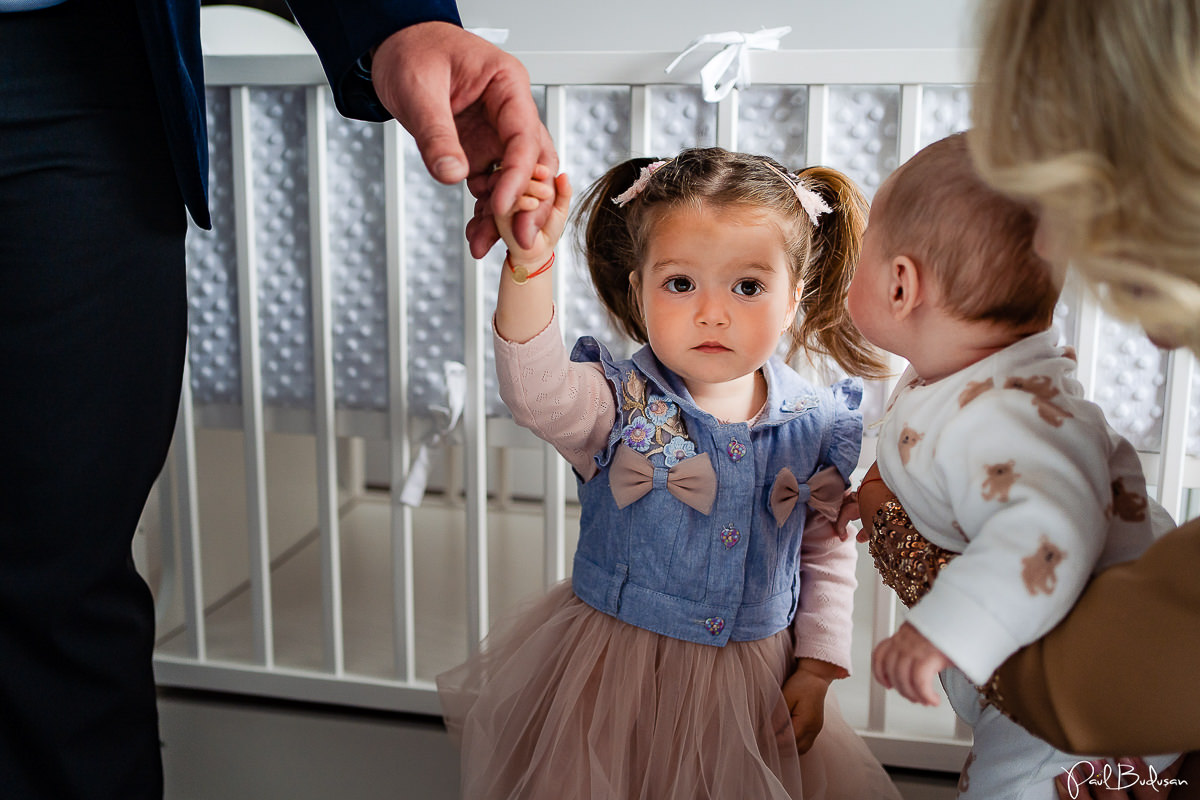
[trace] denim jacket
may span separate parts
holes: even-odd
[[[629,360],[617,361],[592,337],[582,337],[570,357],[575,362],[599,362],[616,394],[618,415],[606,447],[594,457],[600,471],[579,486],[582,511],[580,538],[573,566],[573,588],[578,597],[591,606],[628,623],[678,639],[716,646],[768,637],[790,625],[800,593],[800,544],[805,525],[807,489],[802,483],[820,469],[832,465],[847,479],[857,463],[861,442],[861,381],[848,378],[829,388],[816,388],[775,357],[763,367],[768,387],[767,409],[754,427],[745,422],[724,424],[695,405],[680,379],[661,364],[646,346]],[[667,488],[669,470],[682,460],[708,457],[716,474],[716,497],[707,514],[680,501]],[[653,487],[640,498],[620,509],[610,487],[611,466],[619,448],[628,447],[648,458],[653,466]],[[768,502],[775,480],[786,466],[800,483],[799,497],[788,517],[778,524]]]

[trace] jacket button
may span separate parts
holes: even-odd
[[[740,540],[740,531],[732,525],[725,525],[720,533],[720,538],[726,548],[729,549],[735,546]]]
[[[735,439],[731,439],[727,447],[727,452],[732,461],[736,463],[742,459],[746,454],[747,450],[745,445],[739,442]]]
[[[716,636],[720,634],[725,626],[725,620],[721,617],[718,616],[705,619],[703,624],[712,636]]]

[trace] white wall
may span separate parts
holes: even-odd
[[[937,48],[973,47],[973,23],[978,0],[713,0],[600,0],[555,2],[547,0],[457,0],[465,26],[510,28],[510,37],[505,48],[515,51],[554,50],[681,50],[698,35],[729,30],[748,31],[789,25],[794,30],[781,42],[784,49],[830,49]]]

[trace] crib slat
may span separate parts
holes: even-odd
[[[1098,363],[1098,350],[1100,338],[1101,312],[1100,306],[1092,293],[1084,288],[1082,282],[1077,279],[1069,282],[1075,286],[1074,295],[1076,312],[1076,334],[1075,339],[1078,363],[1077,377],[1082,385],[1085,397],[1094,402],[1096,398]]]
[[[806,165],[819,165],[824,163],[828,133],[829,86],[822,84],[816,84],[808,86],[808,114],[806,128]]]
[[[260,362],[259,325],[254,195],[251,165],[252,160],[250,90],[242,85],[231,90],[231,135],[233,159],[234,199],[236,210],[236,242],[238,282],[242,417],[246,478],[251,597],[255,660],[266,668],[274,665],[270,562],[266,500],[265,445]]]
[[[922,93],[922,85],[906,84],[901,87],[900,124],[898,134],[898,163],[902,164],[914,155],[921,147]]]
[[[181,398],[178,410],[174,444],[176,502],[178,506],[178,523],[180,574],[189,655],[198,661],[206,661],[206,641],[198,513],[198,500],[194,410],[189,363],[185,358]],[[174,569],[173,561],[166,560],[164,547],[163,570]],[[173,529],[164,528],[164,541],[173,537]]]
[[[321,556],[323,635],[325,670],[334,675],[343,675],[344,659],[340,535],[335,424],[332,317],[332,290],[328,220],[326,155],[327,151],[326,98],[322,87],[309,86],[306,91],[309,211],[312,263],[312,283],[314,404],[317,469],[318,516]]]
[[[1165,408],[1162,431],[1162,441],[1158,479],[1158,500],[1176,520],[1184,520],[1186,510],[1183,505],[1184,489],[1184,475],[1186,467],[1190,396],[1196,364],[1196,358],[1184,348],[1171,352],[1167,376]]]
[[[896,605],[895,596],[880,580],[876,579],[873,586],[872,643],[872,650],[895,630],[896,622]],[[886,697],[886,689],[873,679],[870,683],[868,709],[868,730],[881,732],[887,730]]]
[[[565,512],[566,492],[566,470],[564,461],[550,444],[542,444],[544,488],[543,497],[543,580],[547,590],[566,576]],[[546,123],[563,163],[568,159],[566,127],[566,89],[560,86],[546,87]],[[566,276],[574,273],[573,249],[560,243],[556,267],[552,271],[556,311],[561,331],[566,329]]]
[[[729,151],[737,151],[738,144],[739,89],[733,88],[726,97],[719,101],[717,108],[717,145]]]
[[[406,225],[405,203],[405,132],[392,120],[384,125],[386,245],[386,278],[388,311],[389,439],[393,596],[394,667],[396,676],[404,682],[412,682],[415,672],[412,513],[410,507],[400,501],[403,485],[399,477],[407,473],[410,456],[408,395],[409,391],[408,351],[407,260],[404,244]]]
[[[652,149],[652,95],[650,87],[643,85],[631,86],[631,121],[630,128],[631,136],[630,157],[647,157],[655,155]],[[560,150],[566,146],[566,138],[552,131],[557,146]]]
[[[467,386],[463,423],[466,470],[465,488],[466,500],[466,570],[468,653],[477,653],[480,641],[488,629],[487,474],[485,378],[486,365],[484,336],[485,306],[485,279],[483,263],[472,258],[468,249],[464,248],[464,337]],[[464,186],[462,191],[464,219],[469,219],[473,214],[474,200]]]

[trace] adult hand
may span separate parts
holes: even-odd
[[[1173,782],[1184,760],[1182,756],[1161,773],[1153,773],[1150,767],[1140,758],[1119,759],[1114,763],[1100,759],[1092,761],[1080,761],[1070,771],[1056,778],[1055,786],[1059,800],[1163,800],[1171,795]]]
[[[525,68],[518,60],[487,41],[452,24],[434,21],[409,26],[391,35],[374,51],[371,74],[376,93],[389,112],[414,136],[428,171],[439,182],[452,184],[467,178],[468,188],[479,201],[466,231],[472,255],[480,259],[499,238],[495,216],[511,213],[539,163],[547,167],[551,176],[558,173],[558,158],[547,130],[540,121]],[[514,220],[514,236],[524,246],[531,246],[554,206],[543,202],[535,210],[519,212]],[[488,180],[493,163],[503,164],[503,171],[494,183]]]

